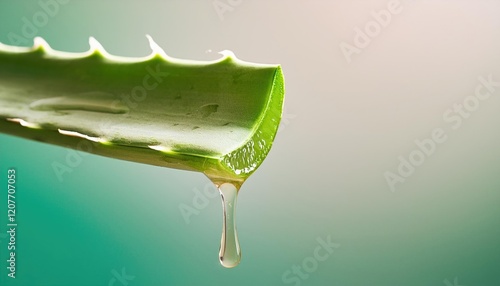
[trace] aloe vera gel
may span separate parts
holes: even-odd
[[[90,51],[82,53],[70,53],[53,50],[42,38],[36,38],[34,47],[17,47],[0,44],[0,132],[29,139],[76,149],[82,141],[91,141],[93,145],[89,152],[99,155],[158,166],[202,172],[218,187],[222,197],[224,213],[220,255],[221,264],[226,267],[234,267],[239,263],[241,256],[236,230],[234,214],[238,191],[245,180],[259,167],[271,148],[281,118],[284,96],[284,81],[280,66],[249,63],[237,59],[231,52],[225,51],[221,60],[206,62],[175,59],[169,56],[148,36],[152,54],[142,58],[126,58],[108,54],[95,39],[90,38]]]

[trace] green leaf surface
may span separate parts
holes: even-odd
[[[269,152],[280,122],[284,97],[284,80],[280,66],[256,64],[241,61],[228,52],[219,61],[203,62],[175,59],[168,56],[148,37],[153,51],[151,55],[143,58],[124,58],[107,54],[97,41],[91,38],[91,49],[84,53],[67,53],[52,50],[41,38],[36,38],[34,48],[14,47],[0,44],[0,132],[67,147],[74,148],[105,156],[160,166],[203,172],[215,182],[230,181],[240,184],[260,165]]]

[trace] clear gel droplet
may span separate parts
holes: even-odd
[[[238,190],[232,183],[224,183],[219,186],[219,190],[222,198],[223,212],[223,226],[220,250],[219,253],[219,258],[220,262],[224,267],[229,268],[235,267],[240,263],[241,257],[241,252],[237,234],[235,216],[235,212]]]

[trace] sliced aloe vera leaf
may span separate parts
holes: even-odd
[[[36,38],[34,47],[22,48],[0,44],[0,132],[67,147],[76,148],[85,140],[93,143],[86,151],[103,156],[160,166],[203,172],[215,182],[232,181],[240,184],[260,165],[269,152],[280,122],[284,97],[284,80],[280,65],[267,65],[244,62],[228,53],[218,61],[204,62],[174,59],[166,55],[149,36],[152,55],[142,58],[126,58],[109,55],[95,39],[90,40],[91,49],[84,53],[69,53],[54,51],[42,38]]]

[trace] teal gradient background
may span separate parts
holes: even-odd
[[[7,239],[0,234],[0,285],[144,285],[338,285],[355,286],[500,285],[498,270],[500,263],[500,86],[456,130],[443,117],[444,112],[474,93],[480,76],[500,80],[500,1],[400,1],[402,10],[348,62],[339,47],[342,42],[353,44],[356,27],[363,29],[373,18],[370,12],[385,9],[390,1],[288,1],[266,0],[218,1],[233,6],[219,17],[213,1],[69,1],[35,33],[57,50],[80,52],[88,49],[88,36],[96,37],[109,53],[124,56],[144,56],[150,52],[145,35],[149,33],[168,54],[178,58],[211,60],[219,58],[218,51],[229,49],[245,61],[282,64],[287,90],[283,123],[270,154],[254,175],[243,185],[238,199],[237,222],[243,257],[240,266],[226,270],[217,262],[223,211],[216,196],[187,223],[178,208],[183,204],[191,205],[196,191],[213,188],[202,174],[150,166],[79,153],[82,161],[59,181],[52,167],[53,162],[65,163],[70,150],[0,134],[0,233],[6,233],[6,169],[14,167],[18,175],[17,278],[6,277]],[[0,1],[0,43],[15,44],[12,33],[24,38],[18,45],[31,46],[33,36],[23,36],[23,17],[30,19],[42,9],[37,1]],[[383,173],[397,171],[400,156],[406,157],[417,148],[414,141],[429,138],[435,128],[443,129],[448,139],[392,192]],[[319,239],[329,237],[340,246],[299,283],[287,283],[281,276],[313,255]],[[115,276],[123,270],[134,278],[121,283]]]

